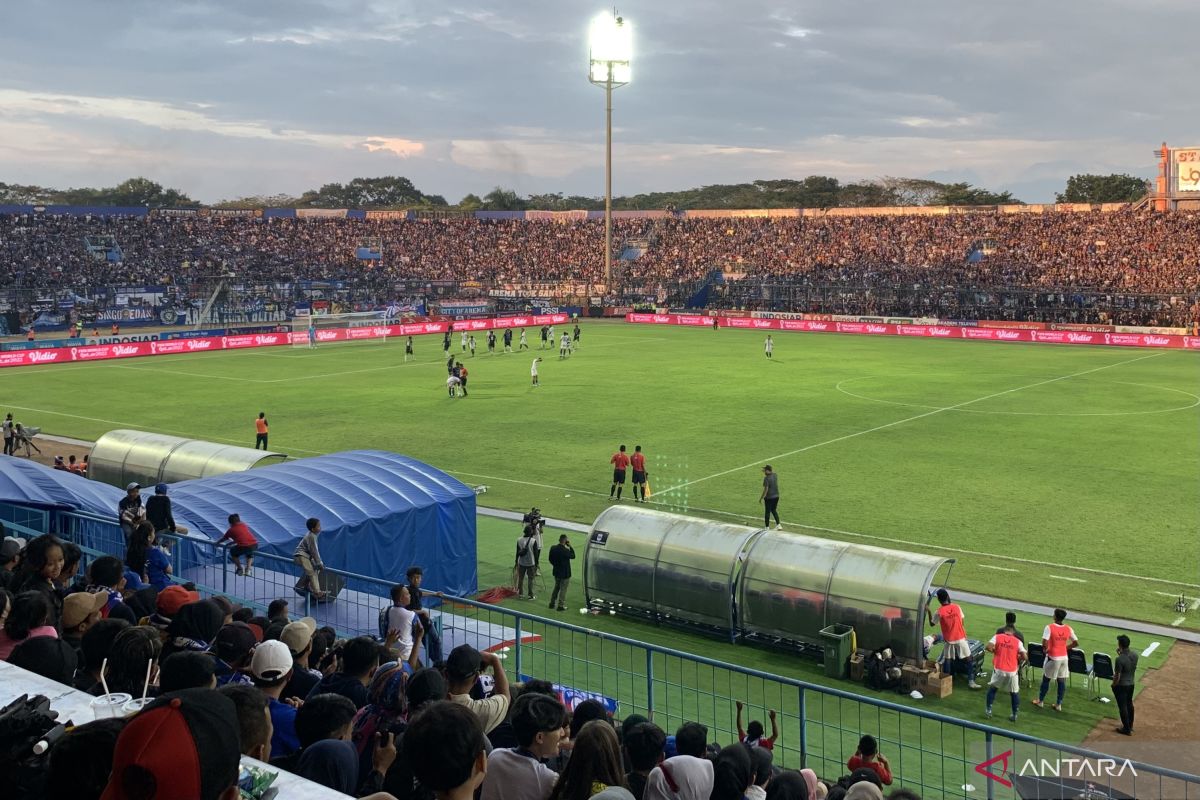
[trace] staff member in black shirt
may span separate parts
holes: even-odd
[[[550,601],[549,608],[561,611],[565,610],[565,598],[572,574],[570,561],[574,559],[575,555],[567,536],[564,534],[559,537],[558,543],[549,550],[549,560],[551,564],[555,581]]]
[[[1138,659],[1138,655],[1130,650],[1130,638],[1122,634],[1117,637],[1117,656],[1111,688],[1118,707],[1122,725],[1116,732],[1127,736],[1133,733],[1135,708],[1133,704],[1134,680]]]

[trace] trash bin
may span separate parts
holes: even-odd
[[[849,660],[852,654],[852,641],[854,634],[853,626],[838,623],[828,626],[820,630],[819,634],[823,643],[825,676],[835,678],[846,678]]]

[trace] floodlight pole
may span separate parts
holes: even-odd
[[[606,104],[606,146],[605,209],[605,280],[606,292],[611,292],[612,264],[612,228],[611,211],[612,189],[612,103],[613,81],[613,64],[610,60],[607,65],[607,79],[605,84]]]

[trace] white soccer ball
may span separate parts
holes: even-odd
[[[581,614],[586,614],[588,613],[588,609],[585,607],[586,608],[581,608],[580,611]]]
[[[565,494],[564,497],[567,498],[571,497],[571,495],[569,494]]]
[[[615,615],[616,612],[615,609],[610,609],[609,612],[610,615]]]

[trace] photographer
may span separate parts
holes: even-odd
[[[563,534],[559,538],[558,543],[549,550],[549,560],[552,567],[555,584],[550,599],[549,608],[561,611],[565,610],[565,598],[572,573],[570,562],[576,557],[567,535]]]
[[[529,599],[534,599],[534,578],[537,572],[535,551],[536,543],[536,535],[540,528],[535,524],[528,524],[517,541],[514,569],[517,574],[517,597],[525,596]],[[523,590],[526,579],[528,583],[528,595]]]
[[[542,534],[545,524],[545,519],[541,516],[539,508],[533,507],[530,512],[524,515],[523,522],[526,535],[532,535],[534,540],[534,554],[535,568],[540,566],[540,553],[542,552],[543,544]]]

